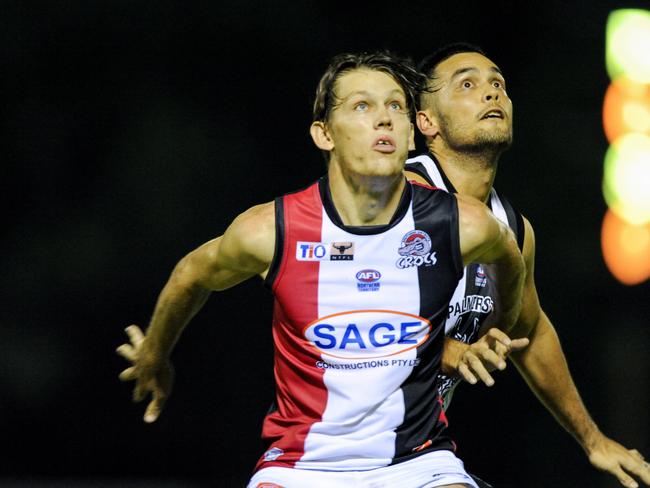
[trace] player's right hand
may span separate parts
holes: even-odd
[[[506,360],[510,353],[522,350],[529,345],[529,338],[510,339],[504,332],[497,328],[492,328],[476,342],[468,345],[469,346],[460,357],[456,370],[460,377],[471,384],[476,384],[479,378],[486,386],[492,386],[495,382],[489,372],[496,370],[504,370],[506,367]]]
[[[115,352],[133,364],[120,373],[119,378],[123,381],[136,381],[133,393],[133,400],[138,403],[151,394],[152,398],[145,411],[144,422],[151,423],[157,420],[172,389],[174,373],[171,363],[166,359],[157,357],[148,350],[146,337],[137,325],[131,325],[125,329],[130,341],[118,347]]]

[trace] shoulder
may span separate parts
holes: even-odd
[[[265,228],[268,227],[272,228],[275,220],[275,203],[274,201],[253,206],[236,217],[230,227],[235,227],[241,232],[258,230],[257,231],[263,230],[259,227]]]
[[[223,236],[221,251],[227,254],[243,253],[252,257],[261,262],[270,263],[273,256],[275,244],[275,202],[268,202],[250,208],[236,217]]]

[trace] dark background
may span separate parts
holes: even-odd
[[[243,486],[262,449],[258,431],[272,397],[271,296],[256,279],[213,297],[185,333],[173,357],[178,373],[174,394],[159,422],[149,427],[141,421],[143,406],[130,403],[131,388],[116,379],[125,362],[113,353],[130,322],[146,325],[158,292],[176,261],[195,246],[222,233],[234,216],[250,206],[304,186],[324,172],[323,163],[308,134],[312,96],[330,57],[339,52],[390,48],[418,59],[445,42],[463,40],[481,44],[505,73],[515,108],[515,143],[503,158],[496,184],[535,225],[537,240],[537,287],[544,307],[558,329],[576,382],[594,418],[605,432],[650,457],[650,354],[650,284],[624,287],[607,272],[600,253],[600,225],[606,208],[601,193],[603,158],[607,145],[601,129],[601,105],[609,81],[604,66],[605,28],[608,11],[624,5],[650,8],[650,3],[546,1],[537,6],[500,2],[272,2],[97,1],[0,2],[2,181],[0,360],[0,486],[54,485],[121,486]],[[615,480],[592,469],[578,445],[552,420],[510,365],[493,388],[463,386],[457,393],[449,415],[465,466],[500,487],[615,487]]]

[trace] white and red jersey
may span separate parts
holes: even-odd
[[[274,409],[265,417],[262,436],[268,447],[256,469],[276,466],[333,471],[366,470],[398,463],[433,450],[453,449],[453,443],[446,433],[446,422],[435,384],[440,362],[448,305],[462,272],[456,199],[450,194],[419,185],[407,184],[391,223],[381,226],[345,227],[337,213],[330,195],[326,176],[307,189],[276,199],[276,253],[266,281],[275,295],[273,326],[275,357],[276,400]]]
[[[496,285],[480,263],[472,263],[466,267],[450,302],[445,325],[445,333],[454,339],[467,343],[474,343],[480,336],[483,325],[493,311],[496,298]],[[406,170],[420,175],[432,186],[456,194],[455,188],[444,172],[440,164],[432,154],[426,153],[406,160]],[[515,234],[520,249],[523,249],[524,233],[523,218],[505,198],[492,187],[487,204],[497,219],[511,227]],[[449,405],[455,389],[461,379],[440,374],[439,390],[444,399],[445,410]]]

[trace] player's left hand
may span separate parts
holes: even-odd
[[[598,469],[609,473],[616,477],[622,485],[628,488],[636,488],[640,485],[629,475],[632,474],[639,478],[645,485],[650,486],[650,463],[646,462],[642,454],[635,449],[628,449],[617,442],[603,435],[602,435],[593,447],[588,450],[588,457],[592,465]]]
[[[511,353],[522,350],[529,345],[529,338],[510,339],[503,331],[496,328],[492,328],[476,342],[467,344],[449,338],[445,339],[442,362],[442,369],[445,374],[457,376],[471,384],[476,384],[479,380],[489,387],[495,383],[489,372],[496,370],[502,370],[506,368],[506,360]]]
[[[171,393],[174,375],[174,370],[169,360],[151,352],[147,346],[147,338],[137,325],[132,325],[124,329],[131,341],[118,347],[116,351],[119,355],[131,362],[132,365],[120,373],[119,378],[123,381],[135,381],[133,396],[134,402],[140,402],[151,394],[151,399],[147,406],[144,416],[144,422],[151,423],[156,421],[161,413],[166,401]]]
[[[477,383],[477,376],[486,386],[493,386],[494,380],[489,372],[496,370],[504,370],[506,367],[506,360],[511,352],[522,350],[529,345],[529,338],[510,339],[503,331],[496,328],[492,328],[476,342],[471,344],[461,357],[457,369],[460,376],[466,381],[472,384]]]

